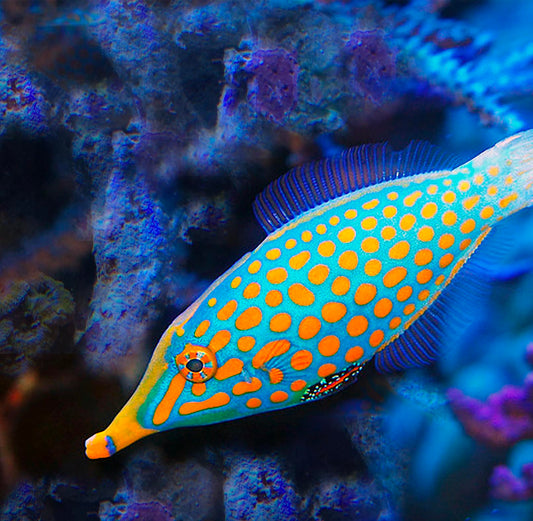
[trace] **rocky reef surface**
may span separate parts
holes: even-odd
[[[235,520],[404,521],[524,521],[533,517],[533,354],[533,214],[527,210],[512,217],[518,235],[498,274],[484,308],[476,310],[468,328],[435,366],[386,377],[365,369],[357,384],[331,399],[291,410],[208,427],[167,432],[142,441],[107,461],[88,461],[83,454],[83,439],[105,426],[135,387],[161,331],[215,278],[264,237],[250,210],[254,197],[266,184],[294,165],[361,143],[387,141],[400,148],[413,138],[431,141],[468,158],[509,134],[533,126],[533,48],[530,31],[533,9],[529,0],[386,0],[187,0],[0,0],[0,470],[1,518],[6,520],[199,521]]]

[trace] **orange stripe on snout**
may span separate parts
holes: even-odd
[[[171,381],[166,393],[154,412],[153,419],[153,425],[160,425],[167,421],[175,403],[181,394],[184,388],[186,380],[180,375],[175,375]]]

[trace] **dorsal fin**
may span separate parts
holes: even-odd
[[[268,234],[303,213],[335,198],[369,186],[399,178],[432,171],[452,169],[461,163],[457,158],[446,154],[439,148],[422,141],[413,141],[404,150],[394,151],[386,144],[364,145],[348,149],[339,156],[305,164],[292,169],[266,187],[264,191],[258,195],[254,203],[253,209],[257,219]]]
[[[424,313],[403,333],[384,349],[378,352],[373,359],[378,372],[387,373],[430,364],[439,357],[443,346],[461,334],[471,321],[490,289],[490,283],[495,277],[498,266],[512,245],[511,224],[505,221],[495,226],[450,283]]]

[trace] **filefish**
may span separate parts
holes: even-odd
[[[431,363],[437,357],[448,327],[448,312],[457,300],[470,307],[484,272],[498,254],[509,233],[498,233],[504,218],[533,203],[533,129],[505,139],[463,165],[427,144],[414,142],[402,151],[391,151],[387,145],[365,145],[347,150],[340,156],[297,167],[269,185],[254,201],[254,212],[268,235],[263,242],[224,273],[187,309],[172,322],[161,338],[138,388],[108,427],[86,440],[86,454],[91,459],[108,457],[139,439],[156,432],[179,427],[210,424],[297,405],[331,395],[355,381],[363,365],[372,359],[379,371],[389,372]]]

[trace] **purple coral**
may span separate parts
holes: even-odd
[[[505,386],[499,391],[491,395],[485,403],[465,395],[458,389],[453,388],[448,391],[448,398],[453,411],[469,435],[482,442],[497,447],[508,447],[519,441],[533,437],[533,373],[529,373],[525,379],[523,387],[511,386]]]
[[[298,90],[297,86],[298,78],[298,65],[294,56],[283,49],[261,49],[252,53],[251,58],[244,69],[253,74],[248,86],[248,95],[249,101],[258,113],[277,123],[282,123],[289,114],[297,102]]]
[[[390,79],[396,76],[396,56],[385,40],[385,33],[380,30],[372,30],[368,31],[354,31],[345,46],[346,64],[350,77],[350,82],[356,93],[368,99],[376,105],[380,103],[387,89],[390,85]]]
[[[523,465],[521,470],[522,478],[515,476],[511,470],[506,465],[500,465],[494,468],[490,481],[491,491],[494,498],[509,501],[521,501],[533,499],[533,463]]]

